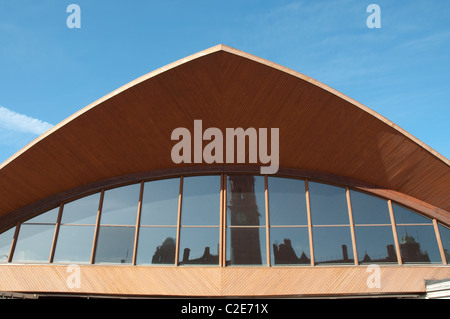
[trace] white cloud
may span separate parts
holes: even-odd
[[[53,125],[47,122],[37,119],[28,116],[23,114],[17,113],[8,109],[4,107],[0,106],[0,128],[1,128],[22,133],[27,133],[35,135],[40,135],[50,129]]]

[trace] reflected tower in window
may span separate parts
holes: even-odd
[[[393,208],[399,241],[401,255],[403,263],[442,263],[435,232],[432,220],[416,213],[402,206],[393,203]]]
[[[237,265],[242,264],[248,264],[261,265],[262,261],[260,241],[260,229],[254,226],[260,226],[260,220],[261,215],[258,209],[257,201],[255,191],[255,176],[237,175],[235,176],[229,176],[228,180],[230,193],[228,202],[229,220],[230,226],[242,226],[240,227],[232,227],[229,229],[231,248],[231,264]],[[252,226],[254,227],[241,227],[243,226]]]

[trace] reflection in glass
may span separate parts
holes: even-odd
[[[29,224],[33,223],[42,224],[55,224],[57,220],[59,211],[59,206],[55,208],[50,210],[37,216],[26,221],[24,224]]]
[[[402,259],[403,263],[440,263],[441,259],[438,247],[435,233],[433,225],[425,225],[419,226],[404,225],[400,226],[397,226],[397,231]]]
[[[144,185],[143,200],[141,214],[141,225],[177,225],[178,206],[180,182],[180,178],[174,178],[172,179],[166,179],[147,182]]]
[[[346,195],[346,190],[343,188],[325,184],[313,182],[308,182],[311,208],[311,217],[313,225],[349,225],[349,220]]]
[[[61,225],[59,231],[53,262],[60,262],[64,263],[69,262],[86,263],[90,263],[95,226],[77,225]]]
[[[266,210],[264,176],[228,175],[227,180],[225,230],[226,265],[265,265],[269,248],[272,265],[310,265],[311,259],[308,231],[304,180],[268,176],[270,248],[266,246]],[[181,219],[179,256],[176,256],[177,229],[180,183],[180,177],[146,182],[144,188],[136,260],[138,264],[170,265],[181,264],[219,265],[220,175],[184,177]],[[353,264],[356,257],[361,264],[378,263],[396,263],[399,257],[396,251],[387,201],[358,191],[350,190],[356,245],[358,256],[353,255],[346,194],[346,189],[321,183],[309,182],[314,252],[316,264]],[[141,183],[105,190],[95,258],[97,263],[132,263],[140,189]],[[64,204],[53,262],[67,263],[71,262],[90,263],[101,193],[96,193]],[[432,220],[397,204],[393,203],[399,247],[403,263],[442,263],[441,256]],[[12,262],[48,262],[52,245],[59,206],[21,224]],[[0,234],[0,263],[7,262],[15,229],[14,227]],[[450,263],[450,228],[440,224],[438,226],[445,257]]]
[[[105,191],[104,196],[101,217],[101,223],[104,225],[135,225],[136,223],[137,214],[141,184],[130,185],[116,188]]]
[[[8,230],[7,230],[0,234],[0,263],[6,263],[8,260],[9,255],[13,238],[14,236],[15,231],[15,227],[13,227]]]
[[[310,265],[311,262],[310,257],[309,245],[308,228],[304,227],[274,227],[270,229],[271,253],[271,263],[274,265],[284,265],[303,264]]]
[[[229,226],[242,225],[252,225],[254,226],[265,225],[265,185],[263,176],[235,175],[229,175],[227,185],[228,185],[227,198],[227,218]]]
[[[305,194],[305,182],[301,180],[285,178],[272,177],[268,177],[268,185],[270,221],[270,225],[307,225],[306,201]]]
[[[315,262],[318,264],[333,263],[354,263],[352,245],[350,232],[350,228],[345,226],[339,227],[313,227],[313,238]]]
[[[139,200],[140,188],[140,184],[135,184],[122,187],[116,188],[105,191],[101,215],[101,225],[99,230],[96,253],[95,259],[96,263],[130,263],[132,260],[134,248],[135,227]],[[123,225],[121,226],[108,226],[110,225]]]
[[[61,220],[61,225],[58,234],[53,262],[57,262],[66,263],[70,262],[89,263],[91,259],[91,255],[96,221],[99,207],[100,193],[96,193],[68,203],[64,205]]]
[[[71,202],[65,204],[63,209],[63,213],[61,223],[66,224],[70,223],[73,224],[88,224],[95,225],[98,211],[99,207],[100,193],[96,193],[91,195],[90,195]]]
[[[266,254],[266,244],[265,246],[266,230],[264,227],[229,227],[227,230],[227,247],[226,251],[227,265],[267,265]]]
[[[138,264],[175,264],[175,251],[177,228],[175,227],[140,227],[139,239],[136,262]]]
[[[96,254],[95,259],[96,263],[131,263],[133,254],[135,231],[135,227],[113,226],[102,226],[99,231]]]
[[[393,207],[394,217],[396,224],[401,224],[408,223],[406,224],[417,223],[423,223],[432,224],[431,220],[412,211],[405,208],[394,203],[393,202]]]
[[[59,206],[33,218],[21,224],[17,241],[13,257],[13,262],[49,262],[50,252],[53,240],[55,227],[59,210]]]
[[[21,224],[20,230],[13,257],[13,262],[48,262],[54,234],[55,225],[39,224]]]
[[[391,223],[387,201],[370,195],[365,194],[361,192],[350,190],[350,194],[352,210],[353,218],[355,224],[391,224]]]
[[[179,257],[178,257],[180,265],[192,264],[213,265],[218,265],[219,261],[219,227],[182,227],[180,233],[180,240]]]
[[[227,198],[227,218],[229,227],[227,231],[227,244],[229,247],[227,250],[227,257],[231,265],[246,265],[250,264],[257,265],[261,265],[266,262],[262,255],[266,251],[261,249],[262,245],[265,247],[264,242],[261,238],[265,238],[265,232],[260,232],[266,228],[253,227],[249,228],[231,227],[234,226],[254,226],[265,225],[265,185],[263,176],[235,175],[229,175],[227,185],[228,185]]]
[[[356,248],[357,246],[358,260],[361,263],[374,263],[397,262],[397,258],[393,235],[391,226],[355,226]]]
[[[450,265],[450,229],[446,227],[441,224],[438,224],[438,227],[442,243],[445,257],[448,265],[449,263]]]
[[[203,176],[187,177],[183,179],[183,192],[182,201],[181,224],[184,225],[219,225],[220,213],[220,176],[216,175],[209,176]]]

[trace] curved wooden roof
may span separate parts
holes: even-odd
[[[218,45],[154,71],[135,80],[82,109],[35,140],[0,166],[0,218],[8,214],[49,196],[101,180],[142,172],[181,167],[171,161],[171,149],[175,142],[171,140],[171,132],[178,127],[185,127],[193,131],[193,121],[200,118],[204,127],[219,127],[224,133],[226,128],[280,128],[280,168],[299,169],[337,175],[362,181],[416,198],[450,215],[450,161],[374,111],[317,81],[299,73],[224,45]],[[215,165],[211,164],[189,164],[194,165]]]

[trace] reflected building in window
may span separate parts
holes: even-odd
[[[180,265],[186,265],[190,264],[192,265],[196,264],[211,265],[217,265],[219,261],[219,257],[220,256],[211,254],[211,252],[210,247],[204,247],[204,251],[202,256],[198,257],[199,258],[190,259],[190,255],[191,249],[186,247],[183,251],[183,257],[181,263],[180,261]]]
[[[290,239],[285,238],[281,244],[273,243],[274,263],[276,265],[281,265],[310,264],[311,260],[303,250],[300,257],[297,256],[293,247],[292,248],[292,243]]]
[[[181,209],[180,240],[178,258],[179,265],[193,264],[212,265],[219,265],[220,211],[220,195],[221,175],[209,175],[207,176],[194,176],[183,178],[183,189]]]
[[[387,245],[386,248],[386,257],[382,256],[383,257],[377,256],[370,256],[367,251],[364,251],[364,254],[361,263],[371,264],[372,263],[393,263],[397,262],[397,254],[396,254],[394,245]]]
[[[354,262],[353,258],[350,258],[349,255],[348,248],[346,244],[342,244],[341,247],[342,256],[335,256],[331,257],[331,255],[329,259],[325,259],[320,261],[320,264],[349,264]]]
[[[421,263],[422,262],[427,263],[431,262],[427,252],[422,250],[419,242],[416,241],[414,237],[410,235],[405,231],[405,235],[401,237],[399,241],[400,247],[402,254],[402,258],[404,262],[417,262]]]
[[[168,237],[163,242],[160,246],[157,246],[156,250],[152,258],[152,264],[174,264],[175,260],[175,255],[176,243],[174,238]]]
[[[391,244],[386,246],[386,253],[387,253],[386,257],[384,257],[370,256],[367,251],[364,251],[364,255],[361,261],[361,263],[391,263],[397,262],[397,257],[394,245],[392,244]]]

